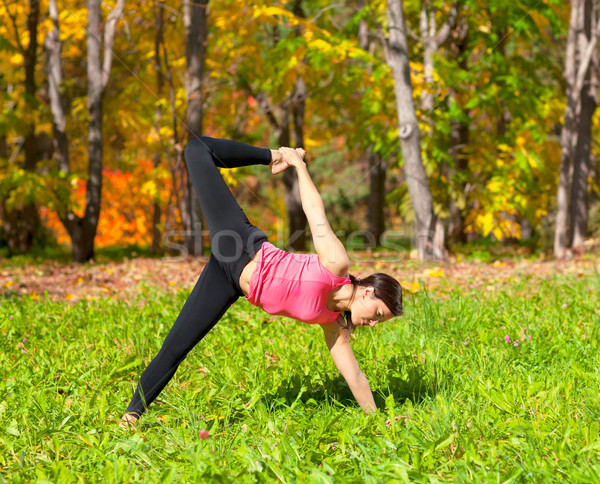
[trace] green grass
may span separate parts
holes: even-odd
[[[438,482],[447,480],[477,482],[599,482],[600,470],[598,345],[600,324],[598,275],[578,277],[555,276],[548,280],[523,280],[496,292],[450,293],[446,298],[424,292],[405,298],[405,316],[373,328],[357,328],[353,345],[357,358],[369,380],[380,410],[376,415],[364,415],[330,360],[319,328],[268,315],[240,299],[182,364],[176,375],[142,419],[137,433],[126,432],[116,425],[142,371],[158,349],[188,295],[182,291],[174,298],[155,293],[151,300],[141,299],[126,304],[114,301],[83,301],[74,305],[14,298],[3,299],[0,308],[0,482],[200,482],[211,479],[217,482]],[[211,438],[201,441],[198,431],[208,428]],[[505,335],[519,344],[505,343]]]

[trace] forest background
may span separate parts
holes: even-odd
[[[322,1],[250,1],[0,0],[0,482],[78,482],[84,480],[131,482],[435,482],[598,482],[600,474],[599,273],[598,54],[600,0]],[[242,297],[189,356],[133,434],[117,426],[143,370],[160,347],[206,263],[209,247],[202,233],[202,215],[187,175],[182,148],[195,135],[230,138],[263,147],[302,146],[307,150],[307,166],[321,192],[332,227],[351,254],[351,272],[359,277],[379,269],[397,277],[404,289],[404,317],[355,331],[352,348],[373,389],[379,412],[365,416],[325,350],[318,328],[267,315]],[[249,218],[278,246],[297,251],[311,250],[293,169],[272,177],[264,166],[221,171]]]
[[[480,239],[523,244],[561,258],[582,253],[600,228],[598,150],[598,2],[590,0],[457,1],[355,2],[292,1],[146,2],[123,2],[32,0],[28,2],[3,1],[0,7],[0,95],[3,104],[0,125],[0,251],[9,256],[54,246],[71,247],[76,263],[93,259],[95,247],[135,246],[156,254],[200,254],[206,251],[206,237],[199,237],[202,217],[188,179],[182,150],[191,135],[231,138],[259,146],[303,146],[310,170],[321,191],[332,225],[348,247],[406,252],[420,258],[445,258],[463,244]],[[281,246],[297,250],[310,250],[294,172],[277,178],[253,167],[222,172],[250,219]]]

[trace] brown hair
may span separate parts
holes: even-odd
[[[353,298],[359,285],[365,287],[370,286],[374,288],[374,296],[382,300],[395,317],[403,315],[402,296],[402,288],[399,282],[392,277],[384,273],[375,273],[363,278],[357,278],[351,274],[348,275],[353,285],[352,299]],[[351,318],[351,311],[344,311],[344,317],[347,323],[346,327],[350,329],[354,329]]]

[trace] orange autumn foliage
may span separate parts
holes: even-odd
[[[172,179],[164,168],[154,169],[150,160],[139,160],[134,171],[128,172],[106,168],[102,171],[103,182],[100,217],[95,242],[96,247],[139,245],[148,247],[152,242],[153,203],[158,202],[162,209],[159,231],[163,232],[165,223],[165,209],[168,205],[172,190]],[[42,220],[55,236],[59,244],[70,245],[71,240],[55,212],[46,208],[41,208],[40,213]],[[78,216],[82,216],[85,208],[86,188],[86,181],[80,178],[77,182],[77,188],[72,195],[73,210]]]

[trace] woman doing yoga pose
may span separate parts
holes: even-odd
[[[354,326],[376,324],[402,314],[402,290],[397,280],[380,272],[359,280],[348,274],[349,258],[343,245],[333,232],[327,220],[322,200],[308,173],[301,149],[282,148],[275,150],[254,147],[240,142],[204,137],[191,139],[185,149],[185,158],[189,174],[202,209],[211,242],[211,255],[160,350],[142,374],[137,388],[120,425],[131,427],[166,385],[190,350],[210,331],[232,304],[241,296],[270,314],[285,315],[307,323],[320,325],[333,360],[362,409],[375,412],[376,406],[367,380],[361,371],[350,347],[350,333]],[[256,164],[268,165],[274,175],[292,166],[297,171],[302,205],[310,227],[316,254],[295,254],[278,249],[268,241],[264,232],[251,224],[228,188],[217,168],[232,168]]]

